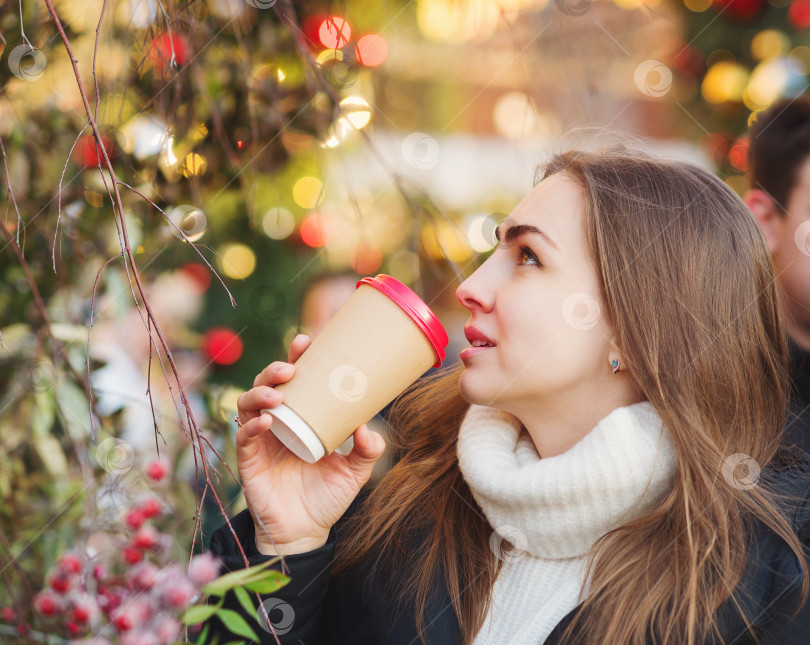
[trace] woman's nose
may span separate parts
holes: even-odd
[[[471,311],[478,307],[484,312],[491,311],[494,303],[494,290],[486,286],[483,273],[484,265],[482,265],[457,288],[456,292],[456,296],[462,306]]]

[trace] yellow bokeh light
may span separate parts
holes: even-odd
[[[366,126],[369,122],[371,118],[371,112],[369,104],[364,98],[356,96],[352,96],[342,99],[339,105],[343,112],[343,118],[347,119],[352,126],[358,130]]]
[[[319,65],[323,65],[328,62],[333,60],[340,61],[344,59],[343,51],[340,49],[326,49],[319,54],[316,58],[316,63]]]
[[[721,61],[711,67],[704,78],[701,89],[704,97],[707,101],[714,103],[722,103],[728,101],[741,101],[749,76],[748,70],[739,64],[729,61]]]
[[[790,41],[787,35],[780,31],[771,29],[760,31],[753,39],[751,45],[751,51],[753,56],[759,60],[767,60],[781,56],[787,50],[790,45]]]
[[[788,81],[788,71],[783,59],[778,59],[760,63],[751,74],[750,81],[744,92],[744,100],[746,107],[752,110],[763,110],[772,104],[776,99],[780,97]]]
[[[293,185],[293,197],[296,204],[303,208],[313,208],[320,204],[323,200],[323,185],[321,181],[314,177],[302,177]]]
[[[691,11],[696,13],[706,11],[712,4],[714,0],[685,0],[684,3],[687,9]]]
[[[204,174],[207,168],[207,162],[204,156],[197,153],[189,153],[185,158],[183,166],[182,173],[185,177],[200,176]]]
[[[439,221],[435,225],[424,228],[421,236],[422,242],[428,254],[436,259],[446,259],[453,262],[464,262],[470,259],[473,253],[465,235],[454,225],[446,221]]]
[[[427,39],[439,42],[449,42],[462,43],[473,39],[484,40],[492,36],[499,21],[501,9],[497,0],[419,0],[417,7],[417,21],[420,31]]]
[[[284,81],[286,77],[282,70],[279,68],[277,71],[277,77],[279,82],[283,82]]]
[[[231,243],[223,246],[220,250],[219,264],[222,271],[227,277],[234,279],[244,279],[251,275],[255,269],[256,263],[256,258],[255,254],[251,248],[243,244],[237,243]]]

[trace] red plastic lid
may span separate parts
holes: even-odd
[[[358,281],[356,287],[365,284],[373,287],[386,295],[398,305],[417,323],[433,346],[438,358],[433,367],[439,368],[445,357],[445,348],[448,343],[448,336],[442,324],[426,303],[414,292],[408,287],[391,276],[384,274],[379,274],[375,276],[368,276]]]

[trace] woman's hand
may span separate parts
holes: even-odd
[[[237,433],[237,449],[238,465],[247,501],[254,518],[257,550],[266,555],[303,553],[325,544],[330,529],[343,514],[371,475],[374,464],[384,452],[385,442],[382,436],[362,425],[354,432],[354,449],[346,456],[334,452],[312,464],[305,462],[284,446],[269,429],[273,418],[268,414],[261,414],[261,410],[275,407],[283,403],[283,393],[272,387],[291,380],[295,371],[294,364],[311,343],[308,336],[298,334],[291,344],[287,363],[277,361],[271,364],[256,377],[253,388],[239,396],[238,409],[241,426]]]

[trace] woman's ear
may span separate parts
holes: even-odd
[[[770,251],[772,255],[779,250],[778,247],[783,219],[783,215],[775,200],[765,190],[754,189],[749,191],[744,195],[743,199],[758,221],[767,241]]]

